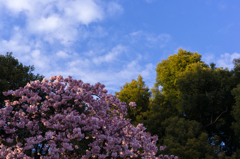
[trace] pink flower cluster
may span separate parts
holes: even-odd
[[[97,158],[102,159],[108,157],[115,158],[119,157],[132,158],[136,157],[161,159],[166,158],[173,159],[177,159],[178,157],[164,155],[155,156],[158,150],[156,146],[157,136],[151,136],[150,133],[144,132],[146,129],[141,123],[136,127],[130,124],[130,120],[123,119],[127,112],[127,107],[126,103],[121,103],[120,100],[110,94],[107,94],[107,90],[102,88],[106,87],[99,83],[92,85],[88,83],[84,83],[80,80],[73,80],[71,76],[64,79],[59,75],[50,78],[50,81],[43,79],[43,81],[32,81],[24,87],[14,91],[10,90],[3,93],[5,96],[10,95],[21,98],[16,101],[11,102],[7,99],[5,107],[0,110],[0,129],[1,133],[0,138],[0,158],[33,158],[33,152],[29,155],[28,150],[33,150],[35,145],[44,144],[43,151],[36,153],[41,159],[64,158],[76,158],[81,157],[86,159],[91,158]],[[91,137],[94,141],[87,145],[89,146],[84,155],[78,151],[80,142],[84,139],[89,139]],[[78,110],[84,105],[82,104],[87,104],[87,109],[80,114]],[[135,107],[136,103],[132,102],[128,105]],[[167,148],[161,146],[160,150]],[[94,99],[92,95],[99,97]],[[41,153],[45,150],[46,154]]]
[[[136,109],[136,105],[135,102],[130,102],[129,105],[130,107],[131,105],[132,109]]]

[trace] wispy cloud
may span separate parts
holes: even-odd
[[[153,36],[148,36],[147,39],[147,41],[150,43],[146,44],[150,47],[152,47],[156,46],[161,48],[165,47],[168,42],[170,41],[171,37],[169,34],[161,34],[155,37]]]
[[[143,44],[149,48],[163,48],[170,40],[171,36],[167,34],[155,34],[142,31],[127,33],[127,41],[124,35],[120,35],[114,44],[105,42],[101,46],[102,41],[108,38],[110,34],[107,28],[100,24],[107,19],[111,19],[124,13],[124,9],[117,1],[87,0],[74,1],[72,0],[64,0],[60,1],[54,0],[47,0],[43,1],[37,0],[33,1],[29,0],[22,0],[21,2],[17,0],[8,1],[0,0],[1,13],[13,21],[19,18],[23,20],[21,24],[12,22],[11,25],[2,25],[0,29],[9,31],[8,39],[1,37],[0,42],[0,50],[2,53],[13,52],[13,56],[25,65],[35,65],[35,72],[45,76],[47,78],[56,75],[61,75],[65,77],[70,75],[77,79],[81,79],[85,82],[93,84],[100,82],[106,85],[110,91],[116,91],[127,82],[131,82],[132,79],[136,79],[140,73],[146,81],[151,81],[155,76],[155,65],[145,62],[142,53],[138,53],[137,47],[143,40]],[[136,45],[131,46],[132,42]]]
[[[163,33],[163,34],[156,35],[154,34],[141,31],[138,31],[130,33],[130,41],[133,43],[135,43],[141,40],[145,43],[145,45],[151,48],[155,47],[160,48],[161,48],[165,47],[170,40],[171,40],[171,36],[168,34]]]
[[[151,3],[155,1],[156,0],[144,0],[148,3]]]
[[[224,27],[219,30],[220,33],[228,33],[231,27],[235,25],[232,23],[231,23],[229,24],[228,25]]]
[[[218,9],[221,10],[225,10],[227,7],[227,5],[225,1],[220,1],[218,5]]]
[[[98,56],[93,58],[93,62],[98,65],[104,62],[109,62],[107,63],[112,62],[113,62],[117,59],[117,55],[121,54],[122,53],[127,51],[126,47],[122,46],[123,45],[119,45],[115,47],[110,51],[110,52],[102,56]]]
[[[61,63],[64,65],[61,69],[57,69],[46,71],[45,74],[48,78],[54,74],[59,75],[57,74],[63,75],[65,78],[69,75],[71,75],[78,79],[80,79],[86,82],[93,84],[99,82],[105,84],[110,91],[117,91],[116,88],[120,88],[118,90],[127,82],[131,82],[132,79],[137,79],[137,77],[140,73],[146,80],[152,80],[152,78],[155,74],[155,66],[151,63],[146,64],[144,65],[140,64],[140,63],[142,59],[140,54],[139,56],[136,60],[129,61],[121,66],[121,67],[117,69],[114,67],[110,67],[104,70],[99,69],[98,66],[100,64],[96,64],[93,59],[89,57],[83,58],[75,57],[76,60],[70,60],[66,63],[65,64]],[[109,61],[104,61],[107,62]]]
[[[30,52],[33,47],[36,48],[38,48],[42,46],[41,42],[39,42],[35,43],[27,38],[28,37],[23,36],[24,32],[17,27],[15,26],[12,30],[12,36],[10,36],[9,40],[1,39],[0,42],[0,51],[2,52],[6,52],[4,51],[8,50],[8,52],[19,52],[20,54],[25,52],[26,53]]]
[[[60,51],[56,53],[57,57],[62,58],[69,58],[70,57],[67,53],[63,51]]]
[[[115,2],[110,2],[107,7],[107,15],[108,13],[111,17],[112,16],[119,14],[122,14],[124,10],[122,6]]]

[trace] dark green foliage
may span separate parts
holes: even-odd
[[[231,71],[221,68],[216,68],[214,63],[210,63],[210,67],[201,60],[201,54],[193,53],[180,49],[178,53],[157,64],[157,75],[156,82],[153,89],[151,89],[153,95],[149,105],[150,110],[145,112],[138,121],[144,124],[148,131],[153,135],[159,135],[158,146],[165,145],[168,147],[160,153],[164,154],[173,154],[179,156],[179,158],[206,158],[211,159],[220,158],[222,159],[239,158],[240,154],[240,117],[240,100],[240,85],[237,87],[240,82],[240,59],[234,59],[234,69]],[[163,86],[160,91],[159,86]]]
[[[176,116],[167,119],[163,122],[162,122],[161,126],[165,128],[164,144],[168,146],[167,147],[164,151],[164,152],[169,154],[173,154],[179,157],[180,158],[200,158],[204,159],[207,155],[213,157],[217,157],[217,152],[214,152],[214,146],[210,145],[207,141],[208,137],[207,133],[199,131],[201,128],[201,124],[198,122],[194,120],[190,120],[182,118]]]
[[[136,105],[136,109],[131,109],[133,108],[128,107],[128,113],[126,117],[131,119],[131,123],[136,126],[138,122],[137,121],[138,118],[142,116],[142,114],[148,110],[149,103],[149,99],[151,94],[148,88],[149,87],[146,87],[140,74],[138,77],[138,81],[134,80],[133,79],[131,83],[127,83],[122,87],[120,92],[115,92],[115,94],[120,101],[125,103],[128,104],[131,102],[135,102],[137,106]]]
[[[177,107],[178,107],[179,112],[186,114],[186,117],[191,120],[196,120],[202,124],[202,131],[207,131],[209,136],[213,138],[216,134],[220,137],[220,141],[225,143],[225,146],[221,147],[223,151],[226,151],[226,155],[230,155],[237,150],[235,149],[240,146],[239,142],[230,127],[231,124],[234,120],[230,112],[235,102],[234,98],[231,93],[231,90],[238,84],[234,82],[235,77],[226,69],[212,69],[208,67],[203,67],[197,63],[188,66],[185,72],[180,75],[176,83],[176,86],[179,91],[178,96],[179,102]],[[212,142],[212,140],[209,141]]]
[[[162,136],[165,136],[165,128],[161,126],[161,123],[166,119],[172,116],[177,116],[178,114],[177,109],[167,100],[166,100],[164,95],[160,93],[156,95],[155,94],[155,98],[151,99],[150,106],[150,111],[148,111],[144,113],[142,118],[140,118],[139,122],[144,124],[144,126],[148,129],[146,130],[152,133],[150,134],[157,134],[159,137],[158,143],[159,145],[163,145],[163,140]],[[146,119],[148,120],[143,120]]]
[[[5,56],[4,55],[0,55],[0,68],[1,72],[0,77],[0,108],[5,107],[4,100],[10,99],[11,101],[11,97],[7,97],[3,95],[3,92],[10,90],[15,90],[25,86],[28,82],[37,80],[42,81],[42,79],[45,77],[39,74],[35,75],[31,72],[34,71],[34,66],[23,66],[23,64],[18,62],[18,60],[13,57],[12,54],[7,52]]]
[[[233,107],[232,112],[231,112],[233,116],[236,121],[237,122],[232,123],[232,127],[234,130],[236,136],[240,139],[240,84],[236,87],[238,88],[234,88],[232,92],[233,94],[234,96],[235,94],[236,103]]]

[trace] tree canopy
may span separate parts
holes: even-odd
[[[181,158],[213,159],[217,158],[224,159],[236,159],[240,158],[240,78],[240,59],[233,59],[234,66],[233,70],[224,69],[220,67],[217,68],[215,63],[207,64],[201,60],[201,54],[195,53],[181,49],[177,53],[158,63],[156,70],[157,77],[154,86],[151,90],[146,86],[141,75],[139,75],[137,80],[132,80],[131,83],[126,83],[119,92],[115,92],[115,96],[122,102],[128,103],[133,102],[137,103],[136,110],[129,106],[125,118],[131,118],[131,123],[135,126],[142,122],[147,129],[152,135],[158,135],[157,146],[164,145],[168,147],[160,153],[163,154],[173,154]],[[0,98],[1,102],[9,97],[2,96],[2,92],[6,91],[10,89],[14,90],[27,84],[27,82],[39,79],[42,80],[44,76],[35,76],[30,72],[34,70],[33,66],[24,66],[7,53],[5,57],[0,55],[0,69],[4,71],[0,76],[0,89],[1,93]],[[87,149],[89,141],[82,141],[83,150]],[[40,96],[44,96],[41,91]]]
[[[196,52],[194,53],[181,49],[179,49],[177,54],[171,56],[157,64],[156,72],[157,74],[155,86],[151,90],[153,95],[149,103],[150,110],[143,113],[143,117],[137,121],[144,123],[148,131],[159,136],[158,144],[167,146],[163,153],[172,153],[182,158],[238,158],[240,154],[240,140],[239,136],[240,130],[239,124],[240,108],[239,102],[240,94],[239,86],[240,80],[240,59],[233,59],[234,69],[230,71],[228,69],[216,68],[216,64],[212,63],[208,65],[201,59],[201,55]]]
[[[35,75],[31,72],[34,71],[34,66],[23,66],[23,64],[18,62],[19,61],[12,56],[12,52],[7,52],[5,56],[4,55],[0,55],[0,68],[1,72],[0,77],[0,108],[4,106],[4,100],[8,99],[8,97],[4,96],[3,93],[4,91],[11,90],[15,90],[19,88],[20,87],[24,87],[28,82],[36,80],[40,80],[40,81],[45,77],[39,74]]]
[[[147,129],[142,124],[138,124],[136,128],[130,123],[130,119],[125,119],[127,112],[127,107],[126,103],[121,103],[120,100],[110,94],[107,94],[108,90],[104,89],[105,85],[98,82],[94,86],[88,83],[84,83],[80,80],[75,80],[70,76],[64,79],[61,75],[50,77],[50,80],[44,79],[41,83],[39,80],[28,83],[24,88],[20,88],[14,91],[10,90],[4,93],[5,96],[12,95],[20,98],[14,101],[6,100],[6,107],[0,109],[0,141],[1,145],[0,154],[0,158],[36,158],[34,159],[47,158],[102,159],[107,158],[111,159],[126,158],[142,158],[161,159],[165,158],[178,159],[177,156],[160,155],[156,156],[157,152],[163,151],[166,147],[161,146],[160,149],[155,145],[158,138],[156,135],[152,136],[147,132],[143,132]],[[133,102],[129,102],[129,106],[134,107],[137,105]],[[84,103],[88,105],[88,109],[82,109]],[[92,95],[97,96],[95,100]],[[86,145],[87,143],[87,147],[82,147]]]
[[[179,48],[178,53],[171,56],[169,56],[169,58],[157,64],[156,73],[157,71],[156,83],[158,86],[161,85],[163,87],[162,90],[164,93],[164,94],[168,94],[168,96],[175,96],[177,92],[175,84],[178,76],[182,72],[184,72],[187,66],[193,63],[198,63],[198,62],[206,66],[206,64],[205,63],[201,61],[201,55],[196,52],[194,53],[187,51],[184,50]]]
[[[136,109],[131,109],[133,108],[128,107],[128,113],[126,117],[131,119],[131,123],[136,126],[138,122],[137,121],[138,117],[140,116],[149,109],[148,107],[151,94],[150,90],[146,86],[141,75],[139,75],[137,81],[133,79],[131,83],[127,83],[121,88],[120,92],[115,92],[115,94],[120,101],[123,102],[128,103],[132,101],[133,101],[137,104]]]

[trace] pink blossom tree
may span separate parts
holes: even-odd
[[[5,107],[0,110],[0,158],[39,158],[43,159],[62,158],[97,158],[101,159],[106,158],[166,158],[177,159],[177,157],[165,155],[155,156],[157,152],[166,148],[166,146],[161,146],[159,151],[156,146],[157,136],[151,136],[151,133],[143,132],[147,129],[142,124],[138,124],[136,128],[130,123],[130,119],[123,119],[127,114],[127,107],[126,103],[122,103],[115,97],[107,93],[105,86],[99,83],[92,85],[88,83],[84,83],[80,80],[73,80],[71,76],[64,79],[61,75],[52,77],[48,80],[44,79],[41,81],[32,81],[23,88],[21,86],[17,91],[10,90],[3,93],[5,96],[12,95],[18,100],[13,101],[5,100]],[[136,106],[134,102],[128,104],[133,108]],[[94,94],[97,98],[92,98]]]

